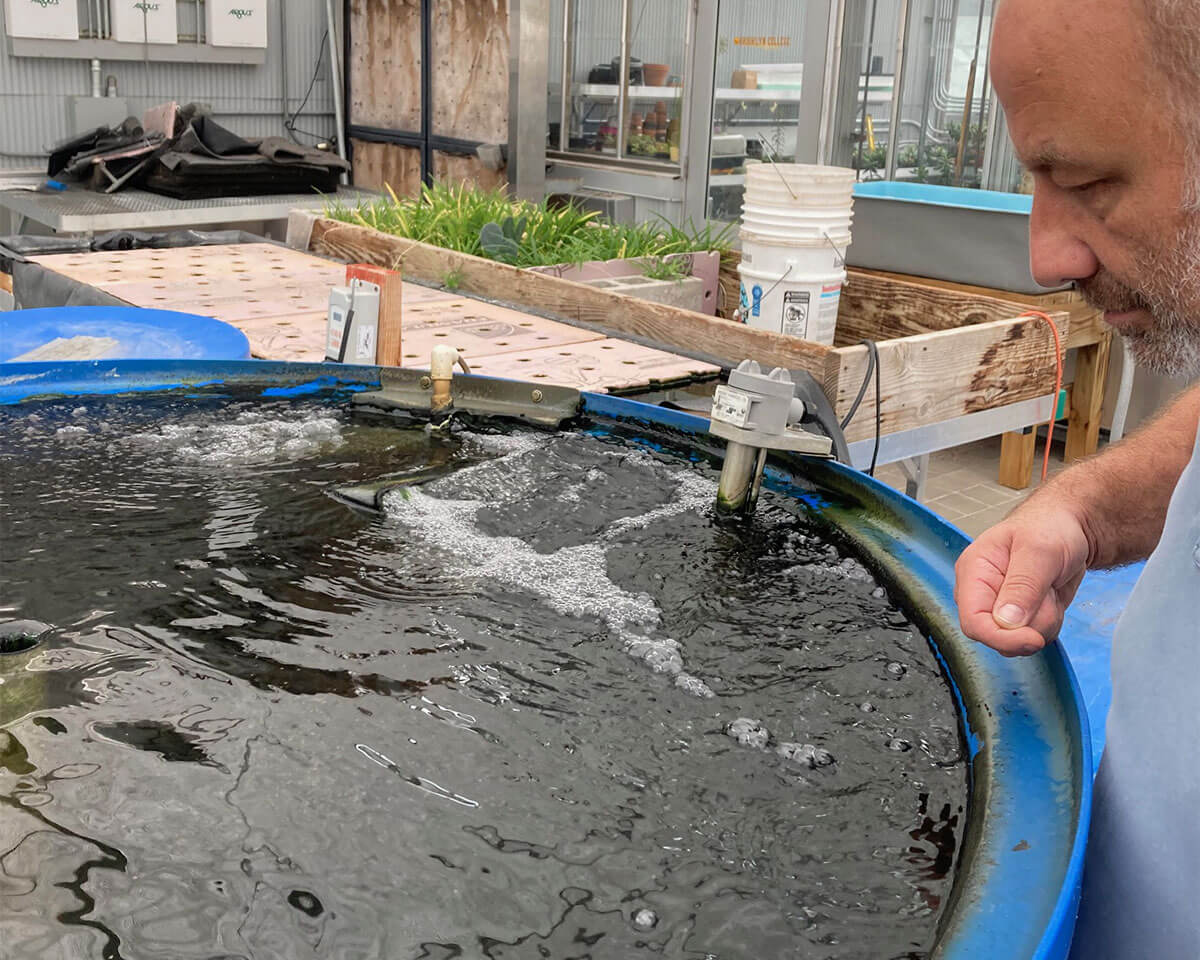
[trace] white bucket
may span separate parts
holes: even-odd
[[[784,245],[755,242],[744,238],[740,274],[740,318],[749,326],[773,331],[828,345],[833,344],[842,287],[845,281],[844,248],[838,251],[828,244],[821,246]]]
[[[801,231],[794,227],[782,227],[765,224],[744,225],[739,234],[743,248],[748,243],[764,243],[786,247],[799,246],[814,246],[837,247],[843,257],[851,242],[851,232],[847,230],[825,230],[818,226],[808,231]]]
[[[746,204],[742,212],[742,227],[750,233],[778,233],[785,237],[793,236],[797,239],[818,239],[828,236],[849,236],[853,219],[852,211],[848,207],[840,211],[824,209],[806,210],[794,210]]]
[[[746,185],[749,190],[758,185],[773,184],[786,187],[797,192],[807,189],[852,192],[858,174],[852,169],[824,165],[768,163],[746,164]]]

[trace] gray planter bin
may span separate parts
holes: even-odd
[[[889,182],[857,183],[854,192],[854,221],[847,265],[1029,294],[1050,292],[1035,283],[1030,271],[1029,221],[1032,208],[1031,196],[921,184]]]

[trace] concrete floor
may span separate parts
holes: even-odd
[[[1015,491],[997,483],[1001,441],[998,437],[932,454],[924,504],[972,537],[976,537],[991,526],[1000,521],[1036,489],[1040,479],[1044,436],[1038,441],[1034,470],[1034,482],[1025,491]],[[899,465],[890,464],[877,469],[877,478],[902,491],[905,487],[905,476]],[[1064,469],[1061,442],[1051,450],[1050,475],[1054,475]]]

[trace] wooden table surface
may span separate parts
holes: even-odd
[[[246,333],[256,358],[289,361],[324,360],[329,290],[345,283],[345,265],[287,248],[264,243],[129,251],[47,255],[31,258],[46,268],[99,289],[134,306],[201,314],[229,323]],[[432,348],[441,342],[456,347],[476,373],[500,377],[536,380],[600,392],[630,392],[718,376],[719,367],[451,292],[404,282],[402,298],[402,367],[428,368]]]

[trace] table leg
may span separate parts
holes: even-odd
[[[1032,480],[1037,438],[1037,430],[1031,427],[1023,431],[1016,431],[1003,434],[998,482],[1002,485],[1017,490],[1027,489]]]
[[[1068,464],[1094,454],[1097,450],[1101,423],[1101,415],[1111,350],[1111,334],[1107,334],[1097,343],[1081,347],[1077,351],[1075,382],[1072,393],[1064,458]]]

